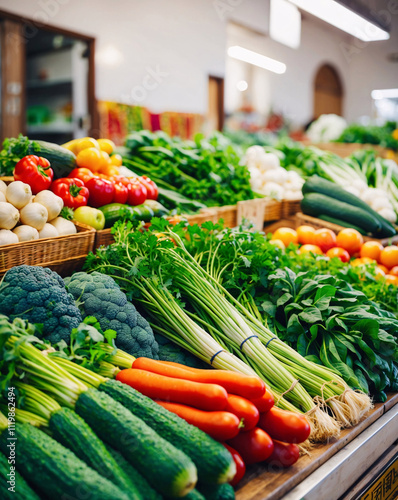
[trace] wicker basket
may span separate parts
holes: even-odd
[[[330,229],[336,233],[346,228],[342,226],[309,216],[302,213],[296,213],[296,228],[302,225],[309,225],[317,229],[325,228]],[[363,236],[363,240],[367,241],[371,240],[380,242],[384,246],[394,244],[398,242],[398,235],[388,238],[378,239],[373,237]]]
[[[0,181],[1,180],[7,184],[8,184],[14,181],[14,180],[13,176],[3,176],[5,177],[0,177]]]
[[[237,226],[237,205],[229,205],[231,206],[212,207],[216,214],[216,221],[223,219],[225,227],[232,228]]]
[[[296,213],[301,212],[301,200],[283,200],[282,204],[281,217],[284,218],[289,218],[293,216],[295,216]]]
[[[264,215],[264,222],[268,222],[275,221],[281,219],[282,215],[282,212],[283,202],[271,199],[266,200]]]
[[[0,277],[4,275],[6,271],[13,267],[24,264],[28,265],[48,267],[57,272],[63,276],[70,274],[74,271],[80,269],[84,262],[89,252],[93,250],[95,234],[95,230],[91,227],[81,223],[74,221],[77,228],[77,233],[71,235],[54,237],[6,245],[0,247]]]

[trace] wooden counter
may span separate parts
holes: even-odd
[[[366,429],[378,420],[385,413],[398,403],[398,394],[389,394],[386,403],[377,403],[374,408],[365,419],[356,426],[352,428],[343,430],[339,438],[331,441],[327,444],[314,446],[309,456],[302,456],[295,465],[287,469],[278,469],[261,464],[250,466],[236,493],[236,500],[279,500],[338,452]]]

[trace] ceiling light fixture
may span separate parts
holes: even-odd
[[[231,57],[268,70],[278,74],[282,74],[286,72],[286,65],[283,63],[273,59],[265,56],[259,53],[246,49],[240,46],[231,46],[228,50],[228,55]]]
[[[365,42],[382,40],[386,40],[390,38],[389,33],[380,27],[366,19],[360,15],[334,0],[288,0],[293,4],[300,8],[330,24],[340,29]]]
[[[371,97],[375,100],[391,98],[398,98],[398,88],[394,88],[396,89],[387,89],[373,90],[371,93]]]
[[[248,86],[248,85],[247,81],[243,80],[237,82],[236,86],[238,90],[243,92],[243,91],[247,90]]]

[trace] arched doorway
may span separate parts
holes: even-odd
[[[323,64],[318,70],[315,77],[314,86],[314,117],[317,118],[323,114],[333,113],[341,116],[343,107],[343,89],[340,77],[335,69],[330,64]]]

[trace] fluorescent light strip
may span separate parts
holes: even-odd
[[[283,63],[253,51],[244,48],[240,46],[231,46],[228,50],[228,55],[231,57],[248,63],[268,70],[278,74],[282,74],[286,72],[286,65]]]
[[[371,96],[374,100],[390,98],[398,98],[398,88],[394,88],[396,89],[388,89],[374,90],[371,92]]]
[[[342,30],[363,41],[367,42],[381,40],[386,40],[390,38],[389,33],[344,6],[333,0],[288,0],[293,4],[300,8],[330,24]]]

